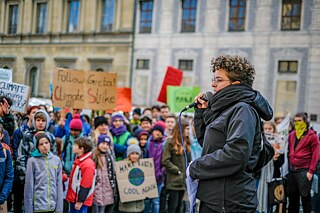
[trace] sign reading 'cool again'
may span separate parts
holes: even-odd
[[[148,158],[146,159],[141,159],[137,162],[133,163],[130,161],[120,161],[116,162],[116,169],[117,179],[120,197],[121,202],[126,202],[145,199],[146,197],[151,198],[158,197],[158,191],[156,182],[155,177],[154,163],[152,158]]]

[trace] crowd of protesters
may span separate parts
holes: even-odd
[[[177,116],[170,112],[170,108],[166,105],[156,105],[145,109],[136,108],[131,112],[118,112],[108,113],[94,112],[90,115],[83,114],[81,109],[74,109],[65,115],[60,108],[54,111],[46,106],[29,106],[26,115],[16,114],[10,111],[12,99],[2,96],[0,100],[0,170],[1,191],[0,196],[0,205],[7,202],[8,211],[19,212],[140,212],[152,213],[165,212],[189,212],[189,205],[186,190],[186,164],[200,157],[202,153],[202,149],[197,140],[195,133],[192,116],[182,116],[180,127],[177,121]],[[312,205],[315,212],[319,212],[319,184],[313,191],[313,201],[310,194],[312,180],[320,176],[319,149],[319,136],[310,128],[307,116],[303,113],[298,113],[294,118],[289,135],[288,146],[284,153],[276,152],[268,168],[255,175],[257,182],[257,191],[261,190],[262,197],[268,196],[267,186],[271,179],[281,177],[286,179],[285,189],[286,201],[282,207],[284,213],[288,206],[289,212],[298,212],[300,196],[304,212],[311,212]],[[122,203],[119,198],[114,162],[124,160],[135,162],[142,158],[154,158],[155,175],[159,196],[155,198]],[[267,201],[261,200],[258,212],[271,212],[277,207],[272,207]],[[274,122],[265,122],[263,131],[274,133],[278,130]],[[281,167],[288,160],[288,173],[284,175]],[[197,204],[193,209],[198,210]]]

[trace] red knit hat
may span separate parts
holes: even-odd
[[[82,129],[82,125],[83,127],[82,121],[80,119],[80,115],[78,114],[74,114],[73,118],[70,123],[70,129],[80,130],[81,131]]]
[[[156,126],[160,126],[165,130],[166,129],[166,125],[165,122],[164,122],[160,120],[158,121],[153,125]]]

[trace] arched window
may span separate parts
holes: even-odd
[[[3,66],[3,69],[11,69],[7,66]]]
[[[28,81],[29,85],[31,88],[31,96],[37,96],[38,80],[37,82],[38,68],[36,67],[32,67],[29,72],[29,77]]]
[[[102,72],[105,71],[101,68],[97,68],[96,71],[98,72]]]

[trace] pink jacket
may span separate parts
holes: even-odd
[[[114,203],[114,193],[109,180],[108,175],[108,171],[106,159],[105,157],[102,157],[102,159],[104,167],[102,169],[98,169],[97,167],[96,174],[96,181],[94,193],[93,202],[94,205],[103,206],[109,205]]]

